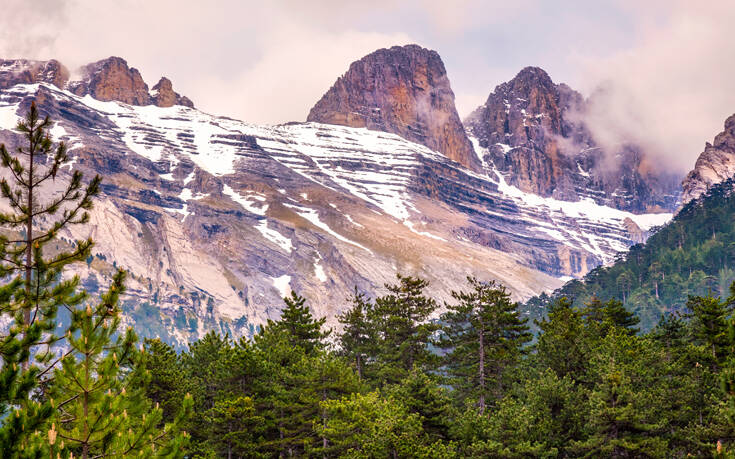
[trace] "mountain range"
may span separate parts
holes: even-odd
[[[96,242],[93,256],[75,270],[92,294],[108,282],[116,266],[129,270],[128,294],[123,301],[126,318],[144,336],[159,336],[180,346],[212,329],[236,336],[251,336],[267,319],[279,317],[283,297],[292,289],[307,297],[315,316],[326,316],[330,325],[354,288],[375,296],[399,272],[428,278],[432,295],[448,300],[451,291],[463,287],[467,275],[501,281],[518,300],[560,287],[567,279],[580,277],[648,237],[652,229],[666,223],[683,202],[732,174],[735,120],[729,118],[725,132],[708,145],[682,187],[679,176],[653,167],[642,148],[629,144],[609,152],[598,145],[584,121],[588,100],[566,85],[554,83],[542,69],[527,66],[513,79],[496,87],[482,105],[461,121],[444,65],[438,53],[413,45],[378,50],[353,63],[314,106],[305,121],[265,127],[201,112],[164,77],[150,89],[137,70],[115,56],[70,72],[58,61],[0,60],[0,140],[11,147],[20,141],[11,129],[33,100],[56,122],[50,136],[69,145],[72,169],[103,176],[102,192],[87,228],[62,235],[65,242],[90,235]]]

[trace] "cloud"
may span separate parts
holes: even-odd
[[[317,3],[307,2],[261,3],[226,0],[217,2],[216,7],[206,2],[124,0],[64,1],[45,0],[28,6],[19,0],[11,0],[11,13],[3,18],[4,32],[0,32],[0,50],[4,56],[44,59],[57,58],[72,69],[87,63],[115,55],[125,58],[131,66],[138,68],[149,85],[154,84],[164,74],[172,80],[176,91],[188,96],[202,109],[256,123],[272,123],[305,119],[309,109],[353,61],[378,48],[411,42],[409,35],[401,32],[379,32],[352,27],[350,23],[370,12],[369,6],[333,1]],[[393,7],[391,3],[378,0],[375,6],[389,12]]]
[[[735,21],[735,6],[730,2],[670,2],[665,9],[653,8],[649,5],[628,7],[639,20],[638,38],[634,45],[604,58],[589,57],[581,61],[587,88],[592,94],[587,120],[596,139],[609,149],[624,143],[633,143],[643,146],[659,167],[665,167],[677,172],[685,172],[692,167],[705,142],[721,131],[724,119],[735,111],[735,43],[732,39],[732,25]]]
[[[4,0],[2,11],[0,15],[0,56],[8,58],[19,58],[36,57],[53,47],[61,29],[68,22],[67,10],[68,2],[63,0],[38,0],[31,2],[20,0]]]

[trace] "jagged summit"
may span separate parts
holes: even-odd
[[[404,138],[424,145],[469,168],[478,170],[479,163],[456,110],[454,98],[443,62],[437,52],[413,44],[378,50],[351,64],[347,72],[339,78],[310,111],[307,121],[356,127],[360,127],[397,134]]]
[[[8,88],[18,84],[47,83],[81,96],[88,94],[100,101],[117,101],[138,106],[153,105],[167,107],[178,105],[193,107],[191,100],[174,92],[170,80],[163,77],[151,92],[137,69],[130,67],[124,59],[114,56],[82,66],[76,73],[81,76],[77,79],[71,79],[70,73],[62,63],[53,59],[48,61],[16,60],[0,60],[0,89]]]
[[[42,61],[22,59],[8,60],[0,59],[0,89],[5,89],[13,86],[17,84],[29,84],[41,82],[45,82],[63,88],[69,80],[69,71],[58,61],[54,59],[47,61]]]
[[[587,198],[621,209],[639,212],[675,209],[678,195],[678,179],[663,171],[648,169],[644,150],[633,145],[621,146],[617,151],[604,151],[595,141],[584,121],[587,103],[581,94],[564,84],[555,84],[544,69],[529,66],[524,68],[512,79],[497,86],[483,105],[474,110],[464,121],[469,134],[476,139],[487,167],[504,175],[510,183],[526,192],[568,200]]]
[[[724,124],[724,130],[717,135],[712,143],[706,142],[704,150],[697,159],[694,169],[687,175],[682,184],[683,190],[682,205],[697,198],[707,191],[713,185],[725,181],[735,175],[735,114],[727,118]]]

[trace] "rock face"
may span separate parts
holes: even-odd
[[[64,88],[69,79],[69,72],[58,60],[41,61],[19,60],[0,60],[0,89],[8,88],[18,84],[27,84],[43,82],[55,85],[60,88]]]
[[[348,70],[311,109],[306,121],[355,127],[360,127],[398,134],[405,139],[422,144],[471,169],[478,170],[479,162],[467,137],[455,107],[454,98],[443,62],[436,52],[414,45],[407,45],[378,50],[351,64]]]
[[[190,99],[173,91],[172,83],[167,77],[162,77],[156,85],[152,89],[152,97],[155,105],[162,107],[170,107],[176,105],[180,105],[189,107],[193,107],[193,104]]]
[[[43,61],[19,60],[0,60],[0,89],[6,89],[18,84],[49,83],[61,89],[66,89],[79,96],[90,95],[99,101],[117,101],[138,106],[155,105],[162,107],[170,107],[175,105],[194,106],[190,99],[175,92],[169,79],[163,76],[150,92],[139,71],[130,67],[124,59],[114,56],[83,66],[77,73],[81,74],[81,79],[70,81],[70,73],[63,64],[56,60]]]
[[[710,186],[724,181],[735,175],[735,115],[731,115],[725,122],[723,131],[717,135],[712,143],[707,142],[704,150],[697,159],[694,169],[687,175],[682,184],[683,190],[682,205],[704,194]]]
[[[118,101],[133,105],[149,105],[153,102],[147,86],[137,69],[128,67],[127,63],[124,59],[117,57],[111,57],[88,65],[83,68],[84,76],[82,80],[70,83],[70,90],[81,97],[88,94],[100,101]]]
[[[555,84],[544,70],[536,67],[525,67],[513,79],[496,87],[485,103],[468,116],[465,123],[472,137],[477,140],[487,167],[505,175],[508,182],[526,192],[568,200],[587,198],[621,209],[639,212],[674,209],[678,195],[678,177],[652,170],[641,151],[634,146],[623,146],[620,151],[606,152],[597,145],[584,124],[585,100],[580,94],[564,84]]]

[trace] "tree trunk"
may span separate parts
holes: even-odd
[[[89,421],[88,414],[88,402],[89,404],[88,396],[89,380],[90,374],[89,370],[90,360],[89,350],[85,341],[85,378],[83,392],[83,412],[84,420],[83,424],[84,440],[82,454],[83,459],[88,459],[89,455],[89,435],[90,437],[88,421]]]
[[[480,393],[478,402],[480,414],[484,414],[486,404],[485,397],[485,387],[484,348],[484,331],[481,323],[478,331],[479,357],[479,367],[478,372]]]
[[[26,223],[26,252],[25,275],[25,289],[26,301],[23,312],[23,319],[25,327],[29,327],[31,319],[31,304],[30,302],[33,260],[33,250],[32,246],[33,238],[32,226],[33,220],[33,171],[35,146],[33,140],[29,141],[29,156],[28,197],[27,201],[28,209],[28,217]],[[23,370],[27,370],[29,363],[30,357],[22,363]],[[30,125],[31,133],[36,125]]]

